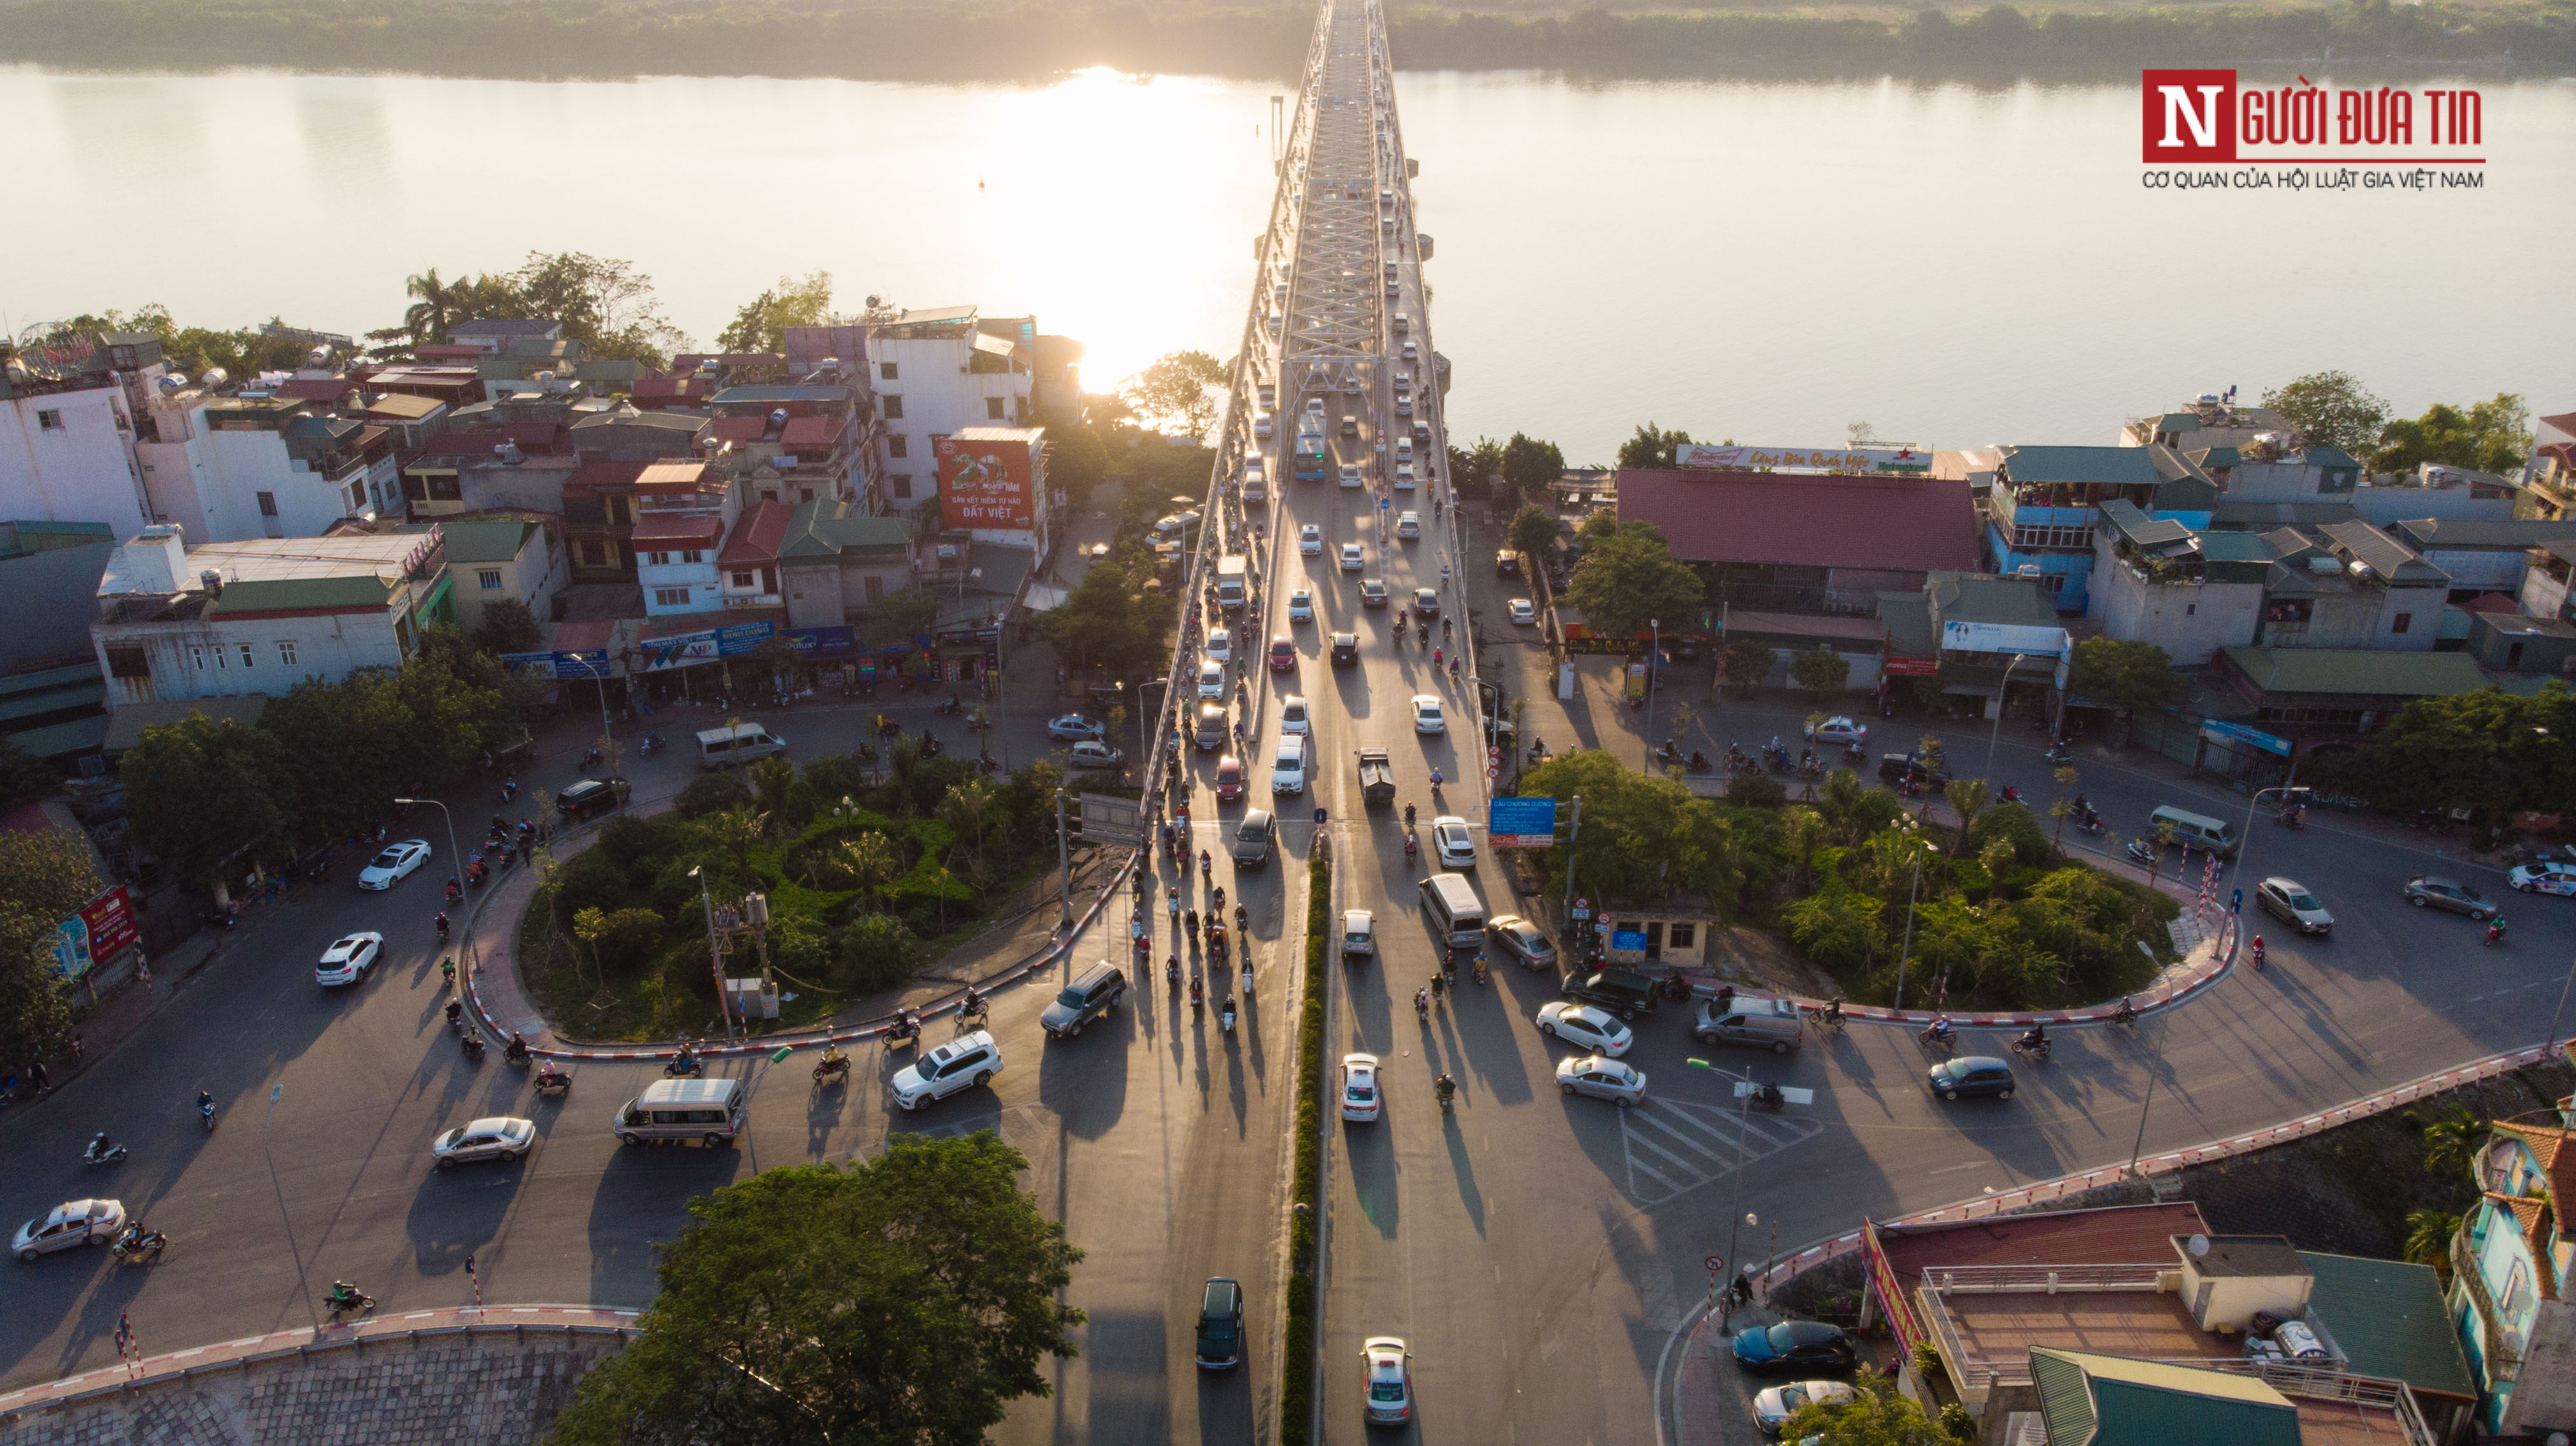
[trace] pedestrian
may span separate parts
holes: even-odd
[[[1747,1273],[1740,1270],[1731,1287],[1731,1296],[1734,1307],[1740,1308],[1750,1303],[1754,1293],[1752,1284]]]
[[[40,1097],[49,1091],[50,1087],[49,1071],[40,1058],[31,1064],[28,1071],[30,1079]]]

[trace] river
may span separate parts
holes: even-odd
[[[1571,463],[1606,461],[1634,424],[1650,419],[1704,438],[1786,446],[1834,445],[1863,420],[1882,438],[1944,447],[2015,441],[2110,442],[2121,420],[2235,384],[2247,395],[2311,369],[2349,369],[2406,413],[2514,390],[2544,413],[2576,408],[2576,353],[2563,336],[2576,302],[2576,83],[2487,83],[2484,187],[2430,191],[2152,191],[2142,186],[2134,86],[1702,82],[1582,84],[1531,74],[1406,73],[1398,83],[1422,229],[1435,236],[1433,330],[1454,365],[1452,436],[1525,432],[1559,441]],[[163,302],[186,324],[234,327],[267,318],[352,334],[396,320],[406,273],[509,268],[531,249],[575,249],[639,262],[676,326],[707,344],[742,302],[783,274],[829,269],[851,310],[869,292],[920,308],[970,302],[1086,341],[1085,384],[1101,391],[1168,349],[1235,344],[1269,191],[1268,84],[1091,73],[1026,88],[704,77],[561,83],[245,71],[192,75],[70,73],[0,66],[15,216],[0,232],[0,318],[12,328],[74,312]]]

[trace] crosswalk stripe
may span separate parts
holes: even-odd
[[[1650,1110],[1621,1111],[1623,1153],[1628,1170],[1628,1193],[1641,1206],[1654,1206],[1749,1163],[1821,1135],[1823,1125],[1789,1117],[1771,1117],[1757,1123],[1734,1110],[1718,1105],[1660,1101]]]
[[[1720,1140],[1720,1148],[1714,1149],[1708,1145],[1685,1136],[1662,1120],[1651,1116],[1640,1116],[1636,1122],[1641,1125],[1651,1125],[1662,1130],[1678,1143],[1721,1162],[1732,1155],[1732,1141]]]

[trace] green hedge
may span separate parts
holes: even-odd
[[[1300,1018],[1297,1123],[1287,1315],[1278,1437],[1283,1446],[1306,1446],[1312,1414],[1311,1389],[1317,1352],[1315,1250],[1320,1217],[1320,1165],[1325,1027],[1325,970],[1329,954],[1326,922],[1331,893],[1331,865],[1319,831],[1319,845],[1310,861],[1304,993]]]

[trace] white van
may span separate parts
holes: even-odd
[[[787,742],[757,723],[742,723],[700,731],[695,735],[701,752],[702,769],[711,769],[748,763],[786,750]]]
[[[723,1078],[682,1078],[657,1081],[619,1110],[611,1130],[621,1144],[683,1142],[697,1139],[710,1147],[727,1146],[744,1127],[745,1095],[739,1080]]]
[[[2231,825],[2222,820],[2162,805],[2151,813],[2145,836],[2152,840],[2162,828],[2170,828],[2173,838],[2195,851],[2233,857],[2241,842]]]
[[[1462,875],[1451,871],[1428,876],[1419,885],[1425,910],[1431,917],[1435,934],[1451,949],[1467,949],[1482,946],[1487,917],[1484,907],[1468,880]]]

